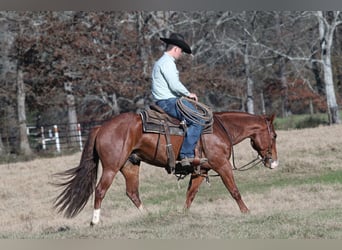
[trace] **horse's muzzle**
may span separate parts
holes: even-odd
[[[274,169],[274,168],[278,167],[279,163],[278,160],[274,161],[273,159],[269,159],[269,167],[270,169]]]
[[[264,166],[268,168],[273,169],[277,168],[279,164],[278,160],[274,160],[271,158],[265,157],[265,158],[261,160],[263,162]]]

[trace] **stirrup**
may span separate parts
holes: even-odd
[[[179,165],[186,167],[187,166],[195,166],[202,165],[204,163],[208,162],[208,159],[206,158],[201,158],[196,157],[192,158],[184,158],[181,160],[180,161],[176,161],[176,164]]]

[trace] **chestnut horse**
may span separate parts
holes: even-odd
[[[64,181],[56,184],[65,188],[56,199],[54,205],[58,212],[64,212],[64,216],[70,218],[76,216],[85,206],[89,198],[95,190],[94,210],[91,225],[98,224],[100,217],[100,210],[102,201],[116,174],[120,171],[124,176],[126,183],[126,194],[138,209],[144,211],[139,195],[139,162],[130,161],[129,157],[133,155],[137,156],[143,161],[159,167],[167,167],[166,141],[163,136],[155,133],[144,133],[142,127],[142,120],[138,114],[130,113],[122,113],[101,125],[92,129],[83,150],[79,166],[58,174],[62,176]],[[278,166],[276,146],[276,134],[273,124],[274,116],[256,115],[240,112],[221,112],[214,113],[213,134],[203,134],[197,146],[201,148],[201,156],[207,158],[208,162],[201,166],[201,174],[192,173],[186,195],[185,208],[188,210],[201,184],[209,170],[214,170],[221,178],[224,184],[237,203],[241,212],[245,213],[250,212],[242,199],[233,177],[233,168],[229,160],[231,156],[233,146],[246,138],[250,138],[252,147],[256,150],[265,166],[272,169]],[[183,140],[183,136],[171,136],[171,143],[176,156],[178,154]],[[96,186],[99,159],[102,165],[102,175]]]

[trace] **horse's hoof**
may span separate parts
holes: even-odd
[[[242,214],[250,214],[250,212],[247,208],[246,210],[241,210]]]

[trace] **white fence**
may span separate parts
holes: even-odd
[[[56,125],[51,125],[41,126],[40,129],[34,126],[27,126],[27,133],[32,143],[37,145],[32,145],[33,148],[37,148],[45,151],[55,151],[59,154],[63,149],[72,148],[77,148],[81,151],[83,150],[84,140],[87,135],[89,130],[89,126],[85,126],[82,130],[80,122],[75,126],[77,131],[70,131],[69,125],[64,124],[60,125],[54,124]]]

